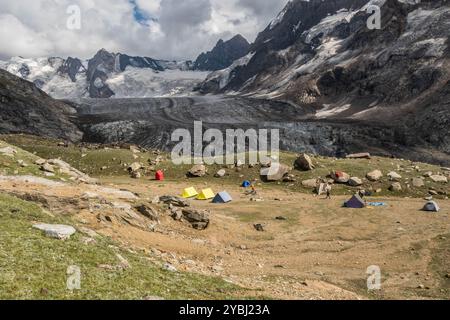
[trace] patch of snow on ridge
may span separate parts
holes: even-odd
[[[316,118],[326,118],[337,115],[346,111],[351,108],[351,104],[347,104],[339,107],[334,107],[331,105],[324,105],[324,108],[320,110],[316,113]]]
[[[312,39],[313,39],[321,34],[325,37],[339,25],[343,23],[349,23],[354,16],[358,11],[349,11],[346,9],[340,9],[336,14],[328,16],[323,19],[316,25],[305,32],[306,37],[305,38],[305,42],[310,43]]]
[[[77,80],[76,82],[72,82],[70,78],[57,74],[46,83],[45,83],[42,89],[45,92],[55,99],[74,99],[82,97],[87,97],[89,96],[86,84],[86,74],[77,74],[76,78]]]
[[[12,57],[9,61],[2,63],[2,68],[11,73],[32,82],[39,80],[46,82],[56,74],[58,69],[63,63],[63,59],[59,58],[45,58],[27,59],[20,57]]]
[[[298,75],[311,73],[328,59],[334,56],[341,47],[343,40],[335,38],[326,39],[318,49],[318,51],[314,58],[310,60],[296,69],[295,72]]]
[[[232,73],[237,67],[239,67],[244,66],[248,64],[255,54],[253,51],[245,56],[237,60],[229,67],[225,69],[213,72],[207,77],[206,81],[216,80],[219,81],[219,85],[220,89],[222,89],[227,86],[231,79]]]
[[[161,97],[170,96],[193,95],[193,88],[207,78],[208,72],[191,71],[169,70],[161,72],[157,72],[151,69],[143,69],[131,67],[127,67],[124,72],[112,74],[106,83],[115,94],[113,98],[146,97]]]

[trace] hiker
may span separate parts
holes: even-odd
[[[331,199],[331,196],[332,188],[331,184],[327,183],[325,189],[326,195],[326,199]]]
[[[257,192],[255,187],[253,183],[251,186],[251,195],[255,195],[253,196],[257,195]]]

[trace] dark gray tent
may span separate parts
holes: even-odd
[[[425,211],[432,212],[439,212],[440,210],[440,208],[438,204],[434,201],[430,201],[424,206],[423,210]]]
[[[215,196],[215,197],[212,202],[218,204],[222,204],[230,202],[233,200],[231,196],[230,196],[228,192],[224,191],[219,193]]]
[[[364,208],[366,205],[364,200],[358,195],[354,195],[351,199],[346,202],[345,202],[344,206],[348,208]]]

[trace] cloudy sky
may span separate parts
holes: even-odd
[[[90,58],[98,49],[103,48],[115,52],[122,52],[135,55],[143,55],[163,59],[193,59],[201,52],[211,49],[219,38],[228,39],[239,32],[250,41],[254,40],[258,32],[262,31],[284,6],[287,0],[0,0],[0,60],[14,56],[32,57],[51,56]],[[77,28],[77,9],[79,7],[81,28]]]

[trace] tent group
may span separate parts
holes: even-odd
[[[350,208],[354,208],[358,209],[365,208],[367,205],[365,201],[358,195],[354,195],[351,199],[346,202],[345,201],[344,207]],[[439,212],[440,208],[438,204],[434,201],[428,201],[423,208],[423,211],[432,212]],[[372,203],[374,204],[369,203],[369,205],[374,206],[378,206],[378,204],[381,206],[386,204],[382,203]]]
[[[197,191],[194,187],[190,187],[185,189],[182,194],[182,198],[188,199],[190,198],[194,198],[194,197],[198,200],[209,200],[213,199],[212,202],[215,203],[227,203],[232,201],[232,197],[230,196],[228,192],[224,191],[217,194],[214,193],[210,188],[202,190],[199,194]]]

